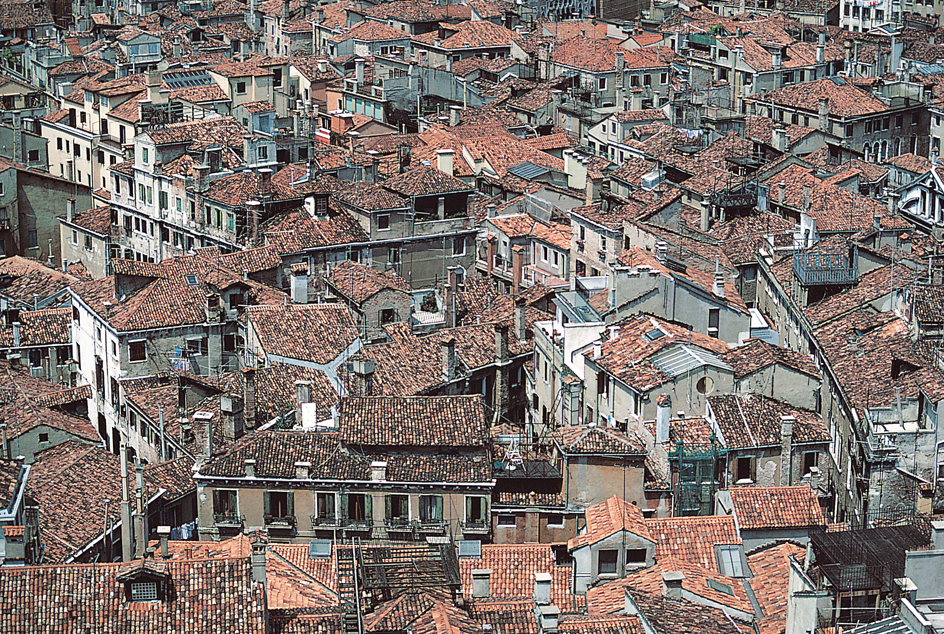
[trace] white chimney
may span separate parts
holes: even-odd
[[[255,472],[256,460],[254,459],[244,459],[245,478],[255,478],[256,476]]]
[[[472,579],[472,598],[488,598],[490,595],[490,578],[492,571],[489,569],[475,569],[471,571]]]
[[[564,150],[564,169],[567,175],[568,181],[568,187],[580,191],[585,191],[587,184],[587,169],[586,164],[578,153],[572,150]]]
[[[441,149],[437,151],[437,169],[442,172],[451,176],[453,175],[454,150],[450,149]]]
[[[725,298],[724,274],[721,272],[715,272],[712,289],[713,294],[720,298]]]
[[[534,574],[534,584],[533,599],[536,604],[541,605],[546,605],[551,603],[551,593],[552,575],[547,572],[540,572]]]
[[[356,83],[358,87],[364,85],[364,76],[365,60],[361,58],[357,58],[355,61],[355,69]]]
[[[668,599],[677,600],[682,600],[682,584],[685,578],[682,572],[675,571],[671,572],[662,572],[663,590],[663,596]]]
[[[666,394],[662,394],[657,399],[656,403],[657,407],[656,420],[656,435],[655,442],[660,443],[669,442],[670,430],[671,407],[672,403],[671,398]]]
[[[296,475],[295,474],[296,479],[301,480],[305,480],[309,479],[310,475],[310,471],[311,463],[299,461],[294,463]]]
[[[371,477],[371,481],[380,482],[386,481],[387,461],[372,461],[370,465]]]

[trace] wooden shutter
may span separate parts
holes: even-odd
[[[435,518],[438,522],[443,520],[443,496],[435,496],[436,506],[436,516]]]
[[[392,498],[391,495],[385,495],[385,518],[390,521],[393,517]]]
[[[349,516],[349,494],[342,492],[340,501],[341,511],[341,518],[346,520]]]
[[[294,509],[294,492],[286,492],[287,504],[286,506],[287,510],[287,515],[293,518],[295,514]]]
[[[369,522],[372,521],[372,496],[368,494],[364,494],[364,519]]]
[[[267,490],[264,493],[264,515],[271,515],[270,494]]]

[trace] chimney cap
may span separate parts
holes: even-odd
[[[158,527],[157,526],[156,531],[158,535],[167,535],[169,536],[171,532],[171,527],[169,526],[163,525]]]
[[[551,574],[547,572],[537,572],[534,576],[535,582],[544,582],[548,583],[552,582],[553,578]]]
[[[662,580],[667,584],[680,584],[685,578],[684,574],[680,571],[671,571],[667,572],[662,572]]]

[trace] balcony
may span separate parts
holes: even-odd
[[[340,528],[341,524],[336,517],[332,516],[322,516],[324,517],[311,516],[311,524],[313,529],[333,529]]]
[[[223,512],[221,513],[214,513],[214,522],[217,527],[236,527],[241,528],[245,521],[245,516],[234,512]]]
[[[793,266],[794,272],[800,284],[805,286],[822,285],[844,285],[856,283],[858,275],[857,254],[856,246],[835,248],[824,248],[819,245],[810,249],[794,251]]]
[[[293,531],[295,529],[296,521],[295,516],[280,516],[266,515],[264,519],[268,529],[273,530]]]
[[[409,517],[388,517],[385,521],[385,525],[388,531],[412,531],[412,523]]]
[[[490,531],[490,523],[486,520],[480,520],[476,521],[466,521],[461,524],[462,532],[467,535],[470,534],[488,534]]]
[[[430,534],[442,534],[445,532],[446,524],[444,520],[428,520],[422,521],[422,520],[416,523],[416,530],[421,533]]]
[[[370,519],[341,518],[341,524],[344,530],[351,532],[368,532],[372,530],[373,526],[373,521]]]

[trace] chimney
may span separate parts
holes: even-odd
[[[146,84],[148,91],[148,99],[152,105],[158,105],[166,103],[168,99],[166,94],[162,93],[161,89],[162,79],[162,71],[158,70],[152,70],[146,72]]]
[[[173,38],[173,57],[177,58],[181,57],[182,50],[181,49],[181,41],[179,35],[175,35]]]
[[[442,172],[451,176],[455,173],[453,171],[454,151],[451,149],[441,149],[437,151],[437,169]]]
[[[712,290],[713,294],[720,298],[725,298],[724,274],[721,271],[714,273],[714,276]]]
[[[283,23],[289,21],[291,13],[290,4],[290,0],[283,0],[282,5],[282,19]]]
[[[170,558],[169,549],[169,539],[171,531],[171,526],[157,526],[157,534],[159,535],[161,556],[165,560]]]
[[[461,118],[462,107],[456,106],[450,106],[449,117],[449,126],[454,127],[459,125]]]
[[[829,133],[829,124],[828,120],[830,111],[828,97],[823,97],[819,99],[818,112],[820,130]]]
[[[670,423],[672,402],[670,397],[666,394],[661,394],[657,399],[656,403],[657,407],[656,414],[656,434],[655,443],[661,443],[668,442],[670,437]]]
[[[220,398],[220,404],[222,424],[222,435],[225,442],[231,443],[244,434],[244,428],[242,398],[229,394],[223,394]]]
[[[444,306],[445,328],[452,328],[456,326],[456,322],[455,306],[458,282],[458,267],[450,266],[447,270],[447,283],[444,288]]]
[[[319,7],[316,11],[316,19],[318,24],[324,23],[325,18],[324,9],[323,7]],[[319,60],[319,72],[325,72],[320,69],[320,63],[325,60]]]
[[[508,360],[509,344],[509,325],[499,323],[494,325],[495,341],[495,356],[496,362],[502,363]]]
[[[585,197],[585,201],[586,205],[590,205],[600,200],[601,198],[603,179],[599,177],[592,177],[588,176],[586,180]],[[586,162],[584,162],[584,170],[586,170]]]
[[[244,386],[243,401],[243,414],[244,424],[250,429],[254,429],[256,425],[255,390],[255,368],[249,367],[242,369]]]
[[[775,149],[780,152],[786,152],[787,147],[786,140],[786,128],[778,127],[772,130],[772,144]]]
[[[888,211],[889,215],[896,215],[898,208],[898,202],[900,195],[896,192],[888,192]]]
[[[547,572],[540,572],[534,574],[534,581],[533,600],[538,605],[547,605],[551,603],[551,593],[552,575]]]
[[[816,64],[824,64],[825,37],[825,32],[820,32],[818,36],[818,41],[816,51]]]
[[[493,272],[495,263],[497,239],[495,235],[489,234],[487,238],[487,276],[491,279]]]
[[[668,599],[679,601],[682,599],[682,584],[685,578],[682,572],[675,571],[671,572],[662,572],[663,590],[663,596]]]
[[[256,478],[256,459],[245,459],[244,462],[245,478]]]
[[[362,397],[367,397],[372,396],[373,386],[373,380],[375,369],[375,363],[374,359],[357,358],[352,361],[352,372],[354,376],[354,394],[351,396]]]
[[[327,73],[327,60],[323,59],[319,59],[317,62],[318,73]],[[323,9],[319,9],[319,12],[323,12]]]
[[[266,584],[266,543],[261,539],[257,539],[251,543],[251,556],[252,578],[254,582]]]
[[[659,263],[665,264],[667,255],[667,245],[665,241],[658,241],[656,244],[656,258]]]
[[[844,61],[848,63],[852,61],[853,56],[852,53],[853,44],[851,39],[846,39],[844,42]]]
[[[0,432],[2,443],[2,448],[0,448],[2,452],[1,456],[4,458],[9,460],[11,457],[11,448],[8,441],[7,430],[7,423],[3,421],[0,425]]]
[[[293,303],[300,304],[308,304],[308,268],[307,263],[302,262],[292,265],[291,270],[291,298]]]
[[[881,223],[882,215],[878,214],[873,214],[873,228],[877,230],[881,230]]]
[[[515,297],[515,304],[514,325],[516,338],[520,341],[524,341],[526,338],[526,303],[523,297]]]
[[[302,405],[306,404],[311,402],[311,382],[304,380],[297,380],[294,382],[295,390],[295,401],[298,409],[301,410]]]
[[[76,201],[76,197],[69,197],[66,202],[67,202],[66,208],[67,212],[67,220],[71,223],[74,219],[76,208],[75,209]]]
[[[387,478],[387,461],[372,461],[370,464],[371,481],[376,482],[384,482]]]
[[[567,175],[568,181],[567,186],[572,189],[579,190],[585,190],[587,185],[587,172],[586,165],[581,161],[578,153],[572,150],[565,150],[563,154],[564,156],[564,170]]]
[[[782,441],[781,446],[781,459],[780,482],[781,486],[790,486],[792,477],[792,437],[795,418],[792,416],[783,415],[781,418],[781,437]]]
[[[21,338],[21,322],[15,322],[12,324],[13,328],[13,344],[14,348],[18,348],[20,346]]]
[[[213,424],[212,413],[206,416],[199,412],[194,414],[194,431],[199,443],[198,456],[208,459],[213,456]]]
[[[194,177],[194,191],[198,193],[202,193],[206,191],[208,186],[207,178],[209,173],[209,165],[193,165]]]
[[[778,185],[778,204],[782,206],[784,204],[785,196],[785,184],[782,180]]]
[[[525,248],[521,245],[516,245],[512,247],[512,295],[518,295],[521,291],[521,284],[523,271],[524,255]]]
[[[261,168],[259,172],[261,179],[260,189],[263,196],[269,196],[271,189],[271,183],[272,169],[268,168]]]
[[[441,339],[442,369],[443,377],[444,381],[449,381],[456,378],[457,361],[456,356],[456,339],[452,337]]]
[[[802,188],[802,193],[803,197],[802,201],[803,207],[803,212],[808,212],[810,208],[811,185],[805,184]]]
[[[359,87],[364,85],[364,78],[365,60],[362,58],[357,58],[355,61],[355,69],[356,85]]]
[[[932,535],[932,546],[935,551],[944,551],[944,521],[931,521]]]
[[[489,203],[486,207],[487,218],[494,218],[496,212],[497,206],[493,203]]]
[[[560,608],[554,605],[539,605],[536,609],[536,615],[538,616],[540,633],[544,634],[556,634],[559,624]]]
[[[471,571],[472,579],[472,598],[490,598],[490,577],[493,572],[489,569],[475,569]]]
[[[294,463],[295,471],[295,479],[300,480],[307,480],[310,478],[310,474],[311,462],[305,462],[299,461]]]

